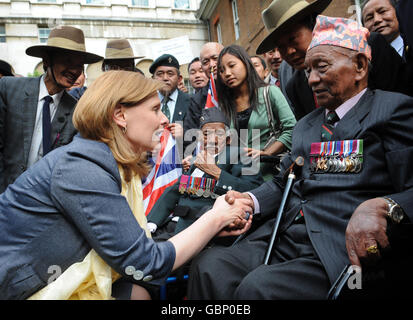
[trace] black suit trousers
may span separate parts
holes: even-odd
[[[247,237],[232,247],[214,247],[203,252],[194,260],[191,266],[188,288],[188,299],[214,299],[218,300],[227,299],[253,300],[260,299],[273,300],[284,299],[288,300],[307,299],[325,299],[330,287],[329,279],[309,240],[304,223],[294,223],[280,235],[274,246],[274,251],[269,265],[264,265],[263,262],[269,239],[257,239],[251,240]]]

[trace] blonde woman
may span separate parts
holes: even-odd
[[[168,121],[160,110],[160,103],[157,93],[162,84],[133,72],[121,71],[109,71],[97,79],[88,89],[79,101],[74,113],[73,122],[79,133],[70,145],[56,149],[23,174],[0,195],[0,293],[0,299],[26,299],[45,287],[52,286],[54,278],[68,279],[63,285],[72,286],[70,270],[89,259],[91,252],[116,275],[111,280],[120,278],[134,284],[128,295],[132,298],[142,299],[149,298],[148,292],[144,289],[145,283],[162,284],[170,272],[183,264],[200,251],[217,232],[224,235],[237,235],[246,231],[251,224],[243,219],[246,211],[251,211],[252,202],[241,201],[230,207],[223,198],[218,198],[213,208],[190,227],[165,242],[156,243],[146,236],[146,220],[142,208],[140,177],[148,172],[145,152],[152,150],[159,144],[159,134]],[[102,291],[99,284],[94,290]]]

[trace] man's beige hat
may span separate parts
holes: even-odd
[[[118,39],[114,40],[111,40],[107,42],[105,54],[105,60],[124,59],[136,59],[145,57],[143,56],[135,56],[128,40],[124,39]]]
[[[269,35],[261,42],[256,51],[257,54],[263,54],[275,48],[277,39],[296,23],[308,16],[312,14],[319,14],[325,10],[332,0],[316,0],[311,2],[303,0],[274,0],[262,13],[263,22],[266,28],[269,32]]]
[[[68,26],[60,26],[51,30],[47,41],[47,45],[38,45],[32,46],[26,49],[26,55],[43,58],[47,52],[54,51],[69,52],[77,54],[84,57],[84,63],[87,64],[95,63],[102,60],[103,57],[92,53],[86,52],[85,41],[84,35],[82,30],[74,27]]]

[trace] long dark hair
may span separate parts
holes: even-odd
[[[230,54],[241,60],[246,68],[247,72],[246,80],[247,82],[249,93],[249,99],[250,107],[254,110],[257,106],[258,102],[257,89],[267,85],[258,75],[254,67],[246,50],[240,46],[236,45],[231,45],[224,48],[220,53],[218,60],[217,69],[218,67],[217,86],[216,84],[219,105],[221,109],[229,119],[233,120],[237,129],[238,129],[237,118],[237,113],[234,95],[234,90],[226,86],[221,78],[219,70],[222,63],[222,57],[226,54]]]

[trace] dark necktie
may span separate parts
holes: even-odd
[[[45,156],[51,149],[51,127],[50,106],[50,102],[52,102],[52,97],[48,96],[47,95],[44,99],[43,109],[42,116],[42,132],[43,142],[42,140],[43,146],[43,156]]]
[[[336,112],[334,111],[329,111],[326,116],[326,120],[324,124],[322,126],[321,133],[322,141],[327,141],[331,140],[335,126],[333,125],[340,120]]]
[[[168,105],[167,105],[169,100],[170,100],[168,96],[165,96],[162,102],[162,106],[161,110],[168,119],[169,122],[171,122],[171,118],[170,111]]]

